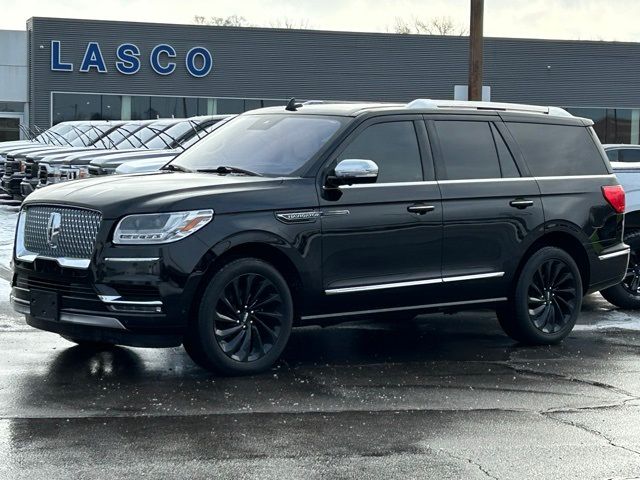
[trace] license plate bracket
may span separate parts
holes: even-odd
[[[54,321],[59,321],[59,298],[58,293],[54,292],[38,290],[31,290],[30,307],[30,313],[32,317],[45,320]]]

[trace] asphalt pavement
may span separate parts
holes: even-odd
[[[0,205],[0,460],[0,479],[116,479],[135,478],[182,479],[228,478],[309,479],[323,478],[544,479],[640,479],[640,313],[617,310],[596,294],[586,298],[579,325],[563,344],[551,347],[520,347],[501,333],[493,312],[424,315],[411,322],[361,322],[326,328],[311,327],[296,330],[281,362],[270,372],[254,377],[219,378],[195,366],[181,348],[159,350],[124,348],[89,350],[74,345],[55,335],[31,329],[9,307],[8,265],[17,206]]]

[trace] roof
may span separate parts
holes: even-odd
[[[395,113],[431,113],[435,112],[458,113],[480,112],[485,113],[510,113],[540,115],[554,117],[573,118],[571,114],[562,108],[551,106],[544,106],[508,103],[464,101],[421,99],[417,99],[406,104],[402,103],[346,103],[313,101],[300,103],[296,111],[305,114],[349,116],[356,116],[363,113],[378,111],[391,111]],[[251,111],[252,114],[267,114],[292,112],[287,110],[283,107],[270,107]]]
[[[603,144],[603,147],[606,149],[622,148],[635,149],[640,149],[640,145],[634,144]]]

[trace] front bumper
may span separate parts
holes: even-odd
[[[133,346],[180,346],[187,324],[197,302],[196,292],[203,274],[198,268],[175,261],[176,254],[162,248],[136,249],[106,247],[99,259],[94,256],[87,268],[72,265],[57,259],[40,257],[30,260],[20,260],[14,257],[11,298],[15,310],[25,315],[29,325],[66,336],[93,341],[102,341]],[[40,294],[44,292],[56,294],[58,314],[48,318],[35,318],[30,309],[35,291]]]
[[[174,334],[160,334],[138,333],[128,330],[114,317],[61,312],[58,320],[37,318],[31,315],[29,303],[12,297],[11,302],[17,312],[25,315],[27,324],[38,329],[55,333],[81,341],[110,343],[135,347],[172,347],[182,345],[182,335]]]

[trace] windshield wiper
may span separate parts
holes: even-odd
[[[176,164],[170,163],[161,168],[161,170],[178,171],[188,173],[192,173],[193,171],[187,168]]]
[[[232,174],[238,174],[250,176],[262,176],[261,174],[256,172],[231,166],[219,166],[212,169],[200,169],[195,171],[202,173],[216,173],[221,175]]]

